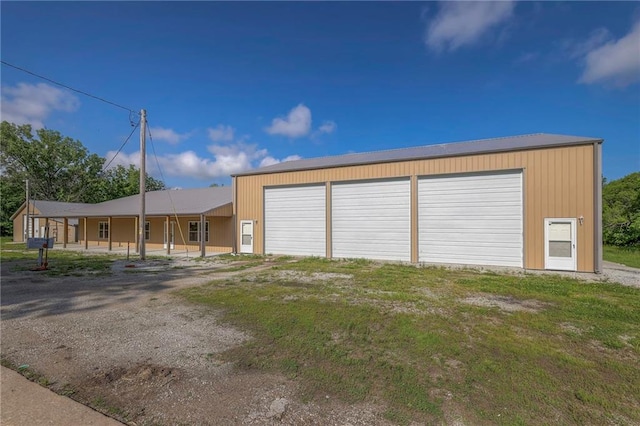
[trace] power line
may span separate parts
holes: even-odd
[[[172,207],[178,228],[179,232],[183,242],[185,241],[185,237],[181,226],[175,205],[171,196],[171,192],[170,189],[167,193]],[[147,127],[154,157],[163,183],[165,180],[160,163],[156,154],[155,147],[151,132],[149,124]],[[187,258],[189,255],[189,249],[185,243],[186,254],[187,252]],[[167,239],[167,243],[170,247],[171,242],[168,237]],[[167,237],[169,236],[170,231],[171,230],[167,229]]]
[[[9,63],[3,60],[0,60],[1,63],[5,65],[26,73],[37,77],[67,89],[81,94],[92,98],[111,105],[125,110],[131,113],[139,114],[138,112],[132,109],[110,101],[75,88],[71,87],[48,78],[28,70]]]
[[[135,124],[135,125],[128,137],[125,140],[118,150],[115,154],[103,168],[102,172],[104,172],[115,159],[119,154],[124,147],[128,142],[140,123],[139,122]]]

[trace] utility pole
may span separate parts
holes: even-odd
[[[24,242],[27,243],[27,239],[29,238],[29,229],[30,223],[29,210],[29,204],[30,206],[29,199],[30,195],[29,190],[29,180],[27,179],[25,180],[26,184],[26,216],[26,222],[24,225],[25,229],[23,230],[24,232]]]
[[[141,261],[146,259],[145,250],[145,203],[146,181],[146,110],[142,109],[140,113],[141,114],[140,123],[140,182],[139,186],[140,196],[140,204],[141,208],[139,218],[138,233],[139,241],[139,252]]]

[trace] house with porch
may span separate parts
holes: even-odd
[[[145,193],[145,214],[144,237],[146,250],[161,250],[169,255],[174,250],[198,253],[204,256],[208,253],[225,253],[234,251],[232,208],[232,194],[230,186],[205,188],[153,191]],[[135,195],[95,204],[77,204],[30,201],[29,236],[46,237],[46,225],[51,238],[55,229],[56,242],[66,248],[68,244],[76,243],[86,250],[97,248],[111,250],[130,247],[137,252],[140,244],[139,231],[140,195]],[[26,204],[14,214],[14,241],[25,241]],[[34,209],[34,205],[51,207],[46,209]],[[38,226],[38,233],[32,232]]]
[[[66,241],[72,243],[77,242],[79,237],[78,230],[78,220],[74,218],[67,219],[66,224],[63,218],[55,216],[58,213],[66,212],[75,209],[79,209],[89,205],[82,203],[73,203],[53,201],[37,200],[30,200],[28,204],[25,202],[21,206],[11,217],[13,224],[13,242],[25,242],[27,238],[43,238],[47,236],[47,228],[49,238],[54,238],[55,242],[62,242],[66,233]]]

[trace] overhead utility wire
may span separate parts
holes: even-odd
[[[132,109],[110,101],[75,88],[71,87],[48,78],[28,70],[9,63],[3,60],[0,60],[1,63],[5,65],[42,79],[67,89],[81,94],[92,98],[111,105],[119,108],[123,109],[132,113],[138,114],[140,113]]]
[[[139,124],[139,122],[135,124],[135,125],[128,137],[125,140],[113,157],[111,158],[107,164],[103,167],[102,172],[104,172],[115,159],[119,154],[124,147],[128,142],[133,134],[137,128]]]
[[[167,192],[174,214],[178,228],[179,232],[183,242],[186,241],[179,219],[175,205],[171,196],[171,190],[167,191]],[[162,181],[166,181],[165,180],[160,163],[156,154],[155,147],[152,136],[150,126],[146,126],[148,131],[153,153]],[[189,250],[186,244],[184,244],[187,255],[189,258]],[[167,237],[167,243],[170,247],[171,242]],[[171,229],[167,229],[167,235],[169,238],[170,230]]]

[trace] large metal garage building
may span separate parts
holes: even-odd
[[[302,255],[335,258],[361,258],[428,263],[508,266],[524,268],[597,272],[601,270],[601,139],[549,134],[527,135],[291,161],[257,169],[233,176],[237,251],[245,253]]]

